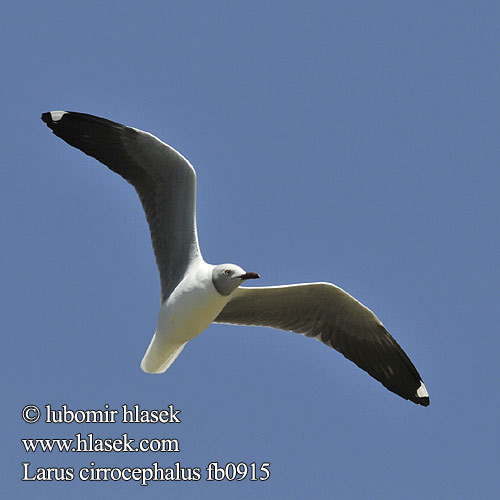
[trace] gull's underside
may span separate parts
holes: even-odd
[[[196,229],[196,171],[183,156],[151,134],[88,114],[60,111],[42,114],[42,119],[58,137],[101,162],[133,185],[139,196],[146,215],[160,276],[162,302],[156,331],[140,366],[149,373],[161,373],[171,365],[187,342],[199,334],[212,322],[246,325],[258,325],[296,332],[316,339],[338,351],[389,389],[403,398],[424,406],[429,406],[429,396],[418,372],[404,351],[370,310],[340,288],[330,283],[312,283],[267,287],[238,287],[241,283],[259,276],[230,264],[212,266],[203,260],[199,247]]]

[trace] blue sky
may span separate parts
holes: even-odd
[[[499,7],[497,2],[115,2],[7,2],[0,9],[3,162],[0,187],[2,208],[3,428],[1,461],[3,498],[245,498],[439,499],[496,498],[499,490],[498,264],[499,110]],[[335,282],[375,311],[415,363],[431,394],[431,407],[421,408],[395,396],[333,350],[298,335],[268,329],[214,325],[188,345],[166,375],[149,376],[138,367],[155,326],[159,300],[159,283],[144,216],[134,190],[118,176],[53,136],[39,118],[43,111],[66,109],[95,114],[150,131],[181,151],[198,170],[198,234],[205,259],[210,263],[235,262],[261,275],[261,285],[316,281]],[[131,482],[21,481],[23,461],[35,467],[143,467],[180,465],[202,469],[211,462],[270,462],[271,477],[265,482],[151,482],[146,488]],[[181,424],[26,424],[20,414],[26,404],[81,409],[120,408],[122,404],[181,409]],[[69,438],[78,433],[100,437],[177,438],[181,449],[179,453],[26,453],[21,438]]]

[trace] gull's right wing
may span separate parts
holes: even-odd
[[[59,111],[55,111],[42,114],[42,119],[55,134],[66,142],[98,160],[132,184],[137,191],[147,217],[161,282],[162,303],[167,298],[182,278],[191,261],[201,257],[196,230],[196,177],[195,170],[183,156],[151,134],[102,118],[82,113]]]

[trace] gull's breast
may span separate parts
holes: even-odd
[[[167,337],[171,340],[181,342],[187,342],[201,333],[209,326],[222,310],[228,301],[228,297],[223,296],[216,291],[212,283],[207,281],[192,283],[188,280],[183,280],[174,291],[168,299],[161,307],[158,319],[157,332],[161,335]]]

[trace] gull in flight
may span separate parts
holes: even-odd
[[[246,271],[234,264],[210,265],[203,260],[199,247],[196,226],[196,176],[194,168],[179,152],[149,133],[98,117],[77,112],[53,111],[42,114],[42,119],[56,136],[99,161],[133,185],[143,206],[149,226],[161,283],[161,304],[156,330],[141,362],[141,368],[148,373],[163,373],[169,368],[187,343],[206,329],[212,322],[245,325],[258,325],[295,332],[314,338],[338,351],[397,395],[423,406],[429,406],[429,395],[419,374],[407,355],[372,312],[345,291],[330,283],[323,282],[264,287],[240,287],[245,281],[259,278],[258,274]]]

